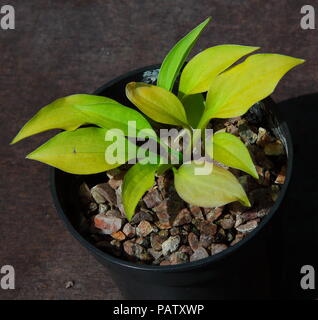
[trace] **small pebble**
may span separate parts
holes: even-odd
[[[109,206],[107,204],[101,203],[103,204],[99,204],[98,208],[98,212],[99,214],[103,214],[107,212],[109,210]]]
[[[176,235],[178,236],[172,236],[167,239],[167,240],[162,243],[162,251],[164,256],[166,256],[169,252],[171,253],[177,250],[179,246],[180,242],[180,236]]]
[[[65,288],[68,289],[73,287],[74,286],[74,282],[72,281],[67,281],[65,284]]]
[[[189,233],[188,237],[188,241],[190,246],[193,251],[197,250],[199,246],[199,241],[197,236],[192,232],[190,233]]]
[[[120,230],[122,225],[123,220],[119,218],[111,216],[107,216],[103,214],[99,214],[94,217],[94,223],[96,228],[100,229],[106,234],[111,234]]]
[[[111,204],[114,205],[116,204],[117,200],[115,191],[110,187],[108,183],[103,183],[95,186],[91,189],[91,194],[94,199],[98,204],[102,203],[106,203],[106,202]]]
[[[275,181],[276,184],[283,184],[285,183],[286,173],[286,168],[287,167],[283,166]]]
[[[270,144],[265,145],[264,150],[265,154],[271,156],[278,156],[284,154],[285,150],[283,144],[278,140],[273,143],[268,143]]]
[[[193,251],[190,246],[184,245],[182,245],[179,249],[178,251],[181,252],[186,253],[186,254],[190,255],[194,252]]]
[[[254,220],[250,221],[245,224],[241,225],[237,227],[236,228],[237,231],[244,233],[248,233],[252,231],[258,226],[258,222],[260,221],[257,220]]]
[[[168,236],[164,237],[154,233],[153,232],[150,236],[150,240],[151,246],[153,249],[158,251],[162,250],[162,243],[166,240]]]
[[[210,211],[206,213],[206,217],[207,221],[212,222],[214,222],[216,220],[222,215],[223,211],[223,207],[217,207],[210,210]]]
[[[185,208],[181,210],[176,217],[173,223],[173,226],[180,226],[191,222],[192,218],[190,212],[187,208]]]
[[[135,239],[135,243],[140,245],[144,247],[149,247],[150,242],[148,238],[143,237],[139,237]]]
[[[180,230],[176,227],[174,227],[170,229],[170,235],[174,236],[180,234]]]
[[[130,223],[126,223],[123,229],[123,233],[129,238],[131,238],[135,236],[136,232],[136,228],[131,225]]]
[[[268,134],[267,130],[259,126],[258,133],[256,144],[262,147],[272,141],[272,139],[270,135]]]
[[[191,206],[190,209],[191,213],[194,218],[204,220],[204,216],[203,215],[200,207],[196,206]]]
[[[203,247],[199,247],[199,248],[195,250],[193,254],[190,256],[190,260],[191,262],[203,259],[203,258],[207,258],[209,255],[207,251]]]
[[[244,234],[242,233],[238,233],[237,235],[236,233],[235,239],[229,244],[232,246],[236,244],[241,241],[244,237]]]
[[[258,137],[258,135],[251,130],[246,123],[239,125],[238,129],[240,137],[241,137],[243,141],[247,144],[254,144],[256,141]]]
[[[143,196],[143,200],[148,209],[155,207],[161,203],[163,199],[162,199],[158,190],[159,189],[153,189],[149,191],[148,191],[144,197]]]
[[[131,218],[130,224],[135,225],[139,223],[144,220],[151,222],[153,221],[153,216],[147,211],[142,211],[142,210],[135,213],[135,214],[132,219]]]
[[[94,202],[91,202],[89,205],[88,210],[89,212],[93,212],[97,210],[98,208],[98,204]]]
[[[112,237],[117,240],[121,241],[125,240],[126,236],[125,235],[122,231],[118,231],[116,232],[111,234]]]
[[[235,223],[235,221],[231,215],[226,215],[223,219],[219,220],[219,223],[224,230],[227,230],[233,228],[233,227]]]
[[[124,250],[128,255],[133,256],[134,254],[134,249],[135,243],[133,241],[129,240],[128,240],[124,242],[123,245]]]
[[[229,247],[225,244],[212,244],[210,250],[211,248],[211,255],[215,255],[215,254],[219,253],[228,248]]]
[[[202,221],[199,226],[199,230],[201,231],[201,234],[205,235],[214,236],[216,234],[217,230],[217,225],[214,224],[207,221]]]
[[[142,236],[140,237],[145,237],[150,234],[153,230],[153,226],[147,221],[146,220],[142,220],[137,227],[136,230],[137,235]]]
[[[157,260],[162,256],[162,251],[158,251],[153,249],[154,248],[149,248],[148,251],[149,252],[151,256],[153,256],[154,259]]]
[[[170,255],[169,260],[172,266],[173,265],[184,263],[188,261],[189,259],[187,255],[187,254],[180,252],[175,252]]]

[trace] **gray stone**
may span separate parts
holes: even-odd
[[[164,256],[165,256],[169,253],[171,253],[177,250],[179,246],[181,240],[179,235],[175,236],[172,236],[167,239],[167,240],[162,243],[162,251]]]
[[[116,202],[117,206],[123,217],[125,217],[126,216],[124,208],[122,201],[122,188],[121,186],[119,187],[115,190],[116,200]]]
[[[211,252],[211,255],[215,255],[215,254],[219,253],[228,248],[229,247],[225,244],[212,244],[210,248]]]
[[[107,212],[109,208],[110,207],[106,204],[102,203],[100,204],[99,205],[98,212],[99,214],[103,214]]]
[[[203,259],[203,258],[207,258],[209,255],[207,251],[203,247],[199,247],[199,248],[194,251],[194,252],[190,257],[190,262],[191,262]]]
[[[252,220],[244,224],[237,227],[236,226],[236,230],[242,233],[248,233],[252,231],[258,226],[259,220],[260,219],[254,219],[256,220]]]
[[[258,136],[257,135],[257,134],[252,131],[246,123],[239,125],[238,129],[239,133],[239,135],[246,144],[254,144],[256,141]]]
[[[91,189],[91,194],[95,201],[100,204],[103,203],[109,203],[113,205],[115,205],[117,201],[115,192],[110,186],[108,183],[103,183],[95,186]]]
[[[123,218],[121,213],[120,211],[115,209],[112,209],[105,212],[106,217],[107,216],[112,217]]]
[[[147,221],[152,222],[153,220],[153,216],[147,211],[146,211],[141,210],[136,213],[135,214],[131,220],[130,223],[133,225],[137,224],[144,220]]]

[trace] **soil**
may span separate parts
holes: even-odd
[[[240,241],[249,233],[253,231],[267,214],[277,198],[285,179],[287,159],[283,141],[279,140],[276,133],[271,130],[271,125],[256,116],[260,112],[255,105],[245,116],[231,119],[217,119],[210,124],[214,131],[224,130],[237,136],[243,141],[248,148],[258,172],[260,179],[256,180],[242,171],[228,168],[238,179],[243,186],[252,205],[249,209],[238,202],[233,202],[222,207],[212,208],[203,208],[190,205],[182,200],[175,191],[172,172],[168,171],[162,176],[156,177],[156,183],[143,197],[136,210],[136,214],[130,222],[125,218],[121,198],[121,185],[125,173],[130,167],[126,165],[109,171],[105,174],[105,182],[89,188],[85,182],[80,186],[80,198],[84,219],[89,231],[89,240],[98,248],[120,258],[138,263],[158,265],[173,265],[201,259],[217,254]]]

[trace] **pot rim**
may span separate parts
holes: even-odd
[[[286,145],[288,153],[286,178],[278,197],[266,216],[262,219],[260,223],[255,229],[234,245],[229,247],[223,251],[219,253],[197,261],[184,263],[175,265],[163,266],[158,266],[134,263],[118,258],[99,249],[83,237],[74,227],[63,210],[57,194],[55,176],[58,169],[50,166],[50,182],[51,192],[54,204],[57,211],[67,228],[71,233],[83,246],[92,251],[95,256],[105,259],[111,263],[132,269],[136,269],[142,271],[159,271],[164,273],[179,272],[187,271],[208,265],[224,259],[243,247],[257,235],[273,217],[285,196],[291,178],[293,161],[293,146],[290,132],[286,122],[279,119],[281,125],[286,133]],[[154,64],[128,72],[108,82],[104,85],[95,90],[93,94],[99,95],[107,88],[120,81],[139,73],[160,68],[160,64]],[[276,117],[278,112],[273,111]]]

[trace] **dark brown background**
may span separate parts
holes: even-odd
[[[0,290],[0,299],[119,299],[121,295],[106,272],[66,230],[53,207],[48,184],[48,167],[39,163],[25,160],[24,156],[48,138],[52,133],[42,134],[26,140],[12,147],[8,145],[21,126],[42,106],[56,98],[74,93],[90,93],[109,80],[130,70],[162,61],[166,53],[179,38],[211,14],[213,19],[195,48],[194,52],[212,45],[227,43],[262,46],[262,52],[276,52],[306,59],[307,63],[288,74],[277,88],[274,98],[279,101],[316,92],[318,76],[318,30],[304,30],[300,28],[300,7],[308,2],[316,6],[318,15],[318,1],[256,0],[241,1],[225,0],[160,0],[144,1],[132,0],[60,0],[0,1],[0,5],[11,4],[16,8],[16,30],[0,31],[0,106],[0,166],[1,170],[0,191],[0,265],[12,264],[16,271],[16,290],[8,291]],[[308,111],[300,105],[300,109],[292,111],[300,117]],[[71,279],[75,284],[73,288],[65,289],[65,283]]]

